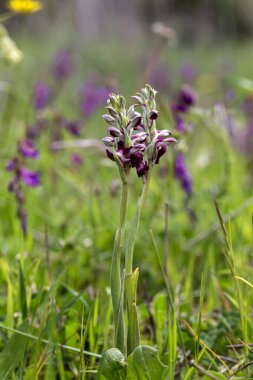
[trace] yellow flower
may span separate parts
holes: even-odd
[[[36,12],[42,9],[42,4],[39,2],[41,1],[33,0],[9,0],[7,3],[8,8],[12,11],[26,14]]]

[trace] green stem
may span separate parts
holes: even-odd
[[[110,277],[111,295],[113,308],[114,332],[114,346],[120,350],[123,354],[125,352],[124,331],[123,306],[123,291],[121,271],[121,255],[123,242],[125,231],[126,218],[127,214],[128,200],[128,184],[127,180],[122,183],[122,187],[120,207],[120,216],[119,225],[115,237],[114,248],[112,260]]]
[[[131,228],[127,244],[125,260],[125,264],[126,276],[131,275],[132,275],[133,267],[133,255],[136,238],[138,231],[141,213],[143,208],[144,203],[145,205],[145,200],[148,192],[151,174],[152,168],[150,168],[145,182],[143,186],[142,193],[138,200],[137,208],[136,208],[134,216],[132,221]]]
[[[133,273],[133,255],[135,244],[136,238],[138,231],[141,213],[143,208],[148,191],[152,168],[151,166],[147,176],[146,181],[143,186],[142,193],[138,201],[137,207],[133,218],[127,244],[125,258],[125,269],[126,273],[125,282],[125,289],[127,309],[128,322],[127,337],[127,355],[131,354],[134,350],[140,343],[140,337],[138,320],[136,302],[136,296],[138,277],[139,272],[138,267]]]

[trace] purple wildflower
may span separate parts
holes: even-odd
[[[39,154],[38,150],[35,147],[34,143],[28,140],[18,142],[17,149],[17,153],[15,157],[11,160],[10,160],[6,166],[6,170],[15,174],[10,181],[8,185],[8,190],[14,194],[16,200],[17,206],[17,215],[20,221],[21,227],[25,238],[27,234],[27,214],[25,210],[25,201],[22,183],[30,187],[37,187],[40,183],[39,173],[31,171],[24,166],[24,161],[28,158],[37,159]]]
[[[24,140],[26,141],[23,141],[18,144],[18,148],[21,155],[25,158],[29,158],[36,159],[39,157],[39,153],[35,146],[33,142],[28,140]]]
[[[72,71],[73,67],[72,57],[70,51],[65,49],[61,49],[57,54],[54,61],[53,68],[53,74],[55,78],[58,82],[62,82],[68,78]]]
[[[192,89],[187,85],[185,85],[180,91],[177,96],[176,102],[172,104],[172,111],[176,126],[176,129],[181,132],[185,132],[183,117],[182,115],[188,112],[189,108],[195,104],[196,100],[196,96]]]
[[[25,184],[30,187],[36,187],[40,184],[40,180],[39,173],[35,172],[33,172],[24,167],[20,169],[20,177]]]
[[[185,162],[185,158],[184,154],[181,152],[176,155],[174,165],[174,170],[175,176],[178,180],[183,190],[184,190],[189,198],[192,194],[192,178],[189,172]]]
[[[51,95],[51,89],[45,84],[41,82],[42,83],[37,83],[34,87],[34,108],[38,111],[43,110],[49,103]]]

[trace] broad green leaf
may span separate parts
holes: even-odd
[[[158,357],[158,351],[154,348],[147,346],[143,345],[136,348],[132,354],[128,358],[128,367],[126,380],[168,380],[168,367],[163,364]]]
[[[0,355],[0,379],[3,380],[8,379],[13,372],[23,361],[27,344],[28,339],[26,336],[18,334],[19,333],[14,333],[7,343],[4,349]],[[28,330],[28,324],[26,320],[20,328],[20,331],[25,332]]]
[[[99,372],[97,378],[97,379],[116,380],[125,380],[126,376],[126,366],[125,359],[123,355],[119,350],[115,348],[111,348],[104,353],[100,363]]]

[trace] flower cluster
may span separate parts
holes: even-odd
[[[187,85],[185,85],[178,94],[177,97],[176,102],[172,104],[172,111],[173,115],[176,125],[176,129],[180,132],[185,132],[186,130],[184,124],[183,115],[188,112],[189,108],[195,104],[196,100],[196,96],[192,89]]]
[[[123,180],[131,168],[135,168],[139,177],[145,177],[150,168],[154,165],[159,163],[160,158],[167,150],[170,144],[177,141],[171,136],[171,132],[167,130],[156,130],[156,121],[158,117],[158,113],[155,100],[156,92],[151,86],[147,85],[142,91],[133,97],[137,103],[126,109],[126,100],[120,95],[111,94],[107,102],[107,109],[109,113],[103,116],[104,119],[109,125],[108,131],[109,135],[103,139],[105,146],[109,148],[106,151],[109,158],[117,163]],[[140,106],[142,112],[137,112],[135,109],[136,106]]]
[[[32,141],[26,140],[18,143],[17,149],[17,153],[13,159],[8,163],[6,168],[6,170],[15,174],[9,183],[8,188],[9,191],[14,193],[17,204],[17,215],[20,220],[22,229],[24,236],[28,235],[27,234],[27,214],[24,207],[25,200],[22,185],[23,184],[30,187],[35,187],[40,184],[40,180],[39,173],[31,171],[24,166],[24,161],[29,158],[33,159],[37,159],[39,157],[39,153]]]

